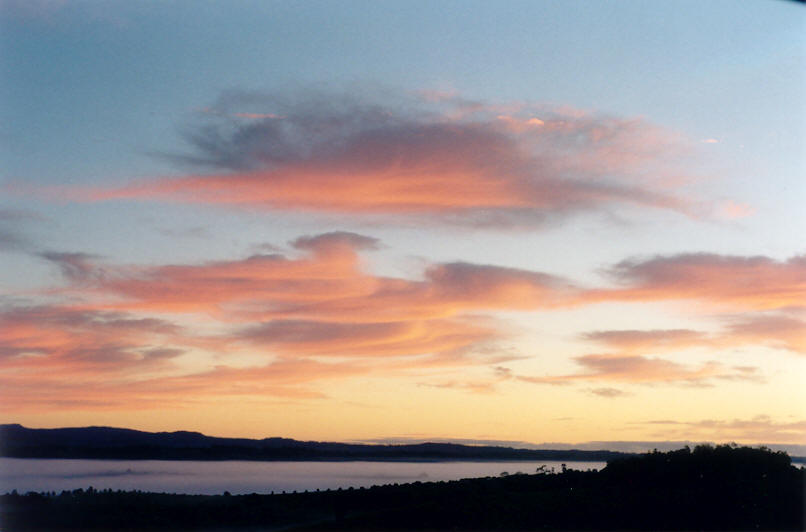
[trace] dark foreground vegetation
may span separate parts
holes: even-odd
[[[614,460],[601,471],[577,471],[569,469],[558,473],[523,474],[449,482],[404,484],[367,488],[276,495],[200,496],[84,490],[54,494],[5,494],[1,499],[0,516],[3,530],[234,530],[484,530],[577,529],[726,530],[801,530],[804,525],[804,470],[793,467],[786,453],[732,446],[700,447],[664,453],[656,452]]]

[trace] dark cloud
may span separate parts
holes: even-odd
[[[94,260],[100,258],[96,255],[78,252],[61,252],[48,251],[37,254],[42,258],[58,266],[63,276],[71,282],[81,282],[90,280],[100,275],[101,271],[94,262]]]
[[[163,348],[152,348],[141,351],[144,358],[150,360],[158,360],[171,359],[180,356],[186,352],[185,350],[181,349],[161,347]]]
[[[6,251],[21,252],[29,252],[36,247],[29,233],[29,225],[45,221],[46,219],[37,213],[31,211],[19,209],[0,208],[0,252]]]
[[[31,245],[30,240],[21,232],[16,231],[0,226],[0,251],[20,251],[28,249]]]
[[[176,161],[209,169],[241,171],[276,167],[280,165],[331,157],[351,144],[355,137],[372,130],[383,132],[384,128],[399,127],[410,123],[411,118],[404,113],[393,113],[382,105],[369,103],[369,93],[359,97],[342,93],[328,93],[302,89],[292,94],[239,90],[224,91],[213,105],[203,110],[204,122],[185,126],[180,134],[195,149],[193,154],[162,154]]]
[[[341,231],[337,231],[311,236],[303,236],[296,239],[291,242],[292,247],[303,250],[307,250],[317,252],[326,252],[330,250],[346,249],[351,250],[373,250],[379,248],[379,240],[375,238],[351,232]]]
[[[191,227],[187,228],[163,228],[158,231],[165,236],[179,238],[209,238],[212,236],[206,227]]]

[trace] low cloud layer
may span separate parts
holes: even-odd
[[[426,266],[418,278],[378,276],[365,270],[365,257],[383,246],[375,237],[338,231],[295,238],[287,247],[241,259],[191,264],[145,265],[114,264],[94,255],[75,252],[39,252],[34,255],[59,270],[64,284],[49,291],[50,297],[68,297],[69,303],[21,306],[9,303],[0,311],[0,362],[3,366],[4,400],[30,408],[107,408],[128,394],[141,407],[159,404],[159,398],[182,394],[186,403],[212,395],[311,398],[323,397],[309,385],[319,380],[352,378],[361,375],[403,375],[414,371],[423,385],[462,392],[492,393],[515,382],[588,385],[581,390],[605,398],[628,397],[616,384],[713,385],[723,380],[764,381],[762,368],[733,365],[715,355],[699,362],[682,362],[675,354],[680,349],[761,346],[803,354],[804,322],[792,305],[803,291],[801,256],[783,262],[761,257],[681,255],[618,263],[609,271],[617,273],[615,287],[585,288],[550,273],[463,262],[436,263]],[[571,358],[580,370],[562,375],[523,376],[502,365],[527,355],[502,346],[511,335],[494,317],[497,311],[548,311],[613,301],[643,303],[676,299],[695,299],[716,307],[730,302],[746,312],[710,315],[719,328],[714,333],[683,329],[589,331],[577,339],[597,346]],[[472,367],[493,369],[494,376],[474,380],[427,373],[433,369],[447,370]],[[72,377],[68,404],[55,396],[67,386],[49,381],[44,373]],[[209,361],[201,365],[182,365],[182,360],[201,356]],[[251,354],[249,365],[229,363],[245,352]],[[55,391],[32,395],[32,386]],[[190,319],[196,326],[176,325]]]

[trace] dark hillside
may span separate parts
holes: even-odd
[[[427,443],[407,445],[372,445],[309,441],[305,442],[279,437],[260,439],[228,438],[211,437],[195,432],[167,432],[153,433],[127,429],[100,427],[45,429],[30,429],[17,424],[0,425],[0,456],[23,458],[141,459],[190,460],[464,460],[537,460],[606,461],[626,454],[612,451],[549,450],[516,449],[507,447],[473,446],[444,443]]]

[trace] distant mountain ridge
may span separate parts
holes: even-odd
[[[290,460],[308,461],[337,460],[385,460],[389,461],[442,460],[534,460],[606,461],[632,454],[605,450],[540,450],[495,446],[481,446],[446,443],[427,443],[392,445],[302,441],[278,437],[259,439],[213,437],[196,432],[148,432],[122,428],[100,427],[33,429],[17,424],[0,425],[0,456],[22,458],[144,459],[185,460],[260,460],[267,461]]]

